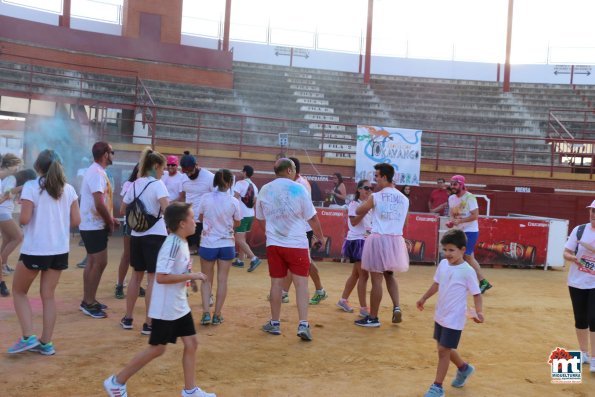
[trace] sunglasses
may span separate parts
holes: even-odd
[[[168,167],[177,167],[177,164],[167,164]]]
[[[373,187],[369,186],[364,186],[360,188],[363,189],[367,191],[369,191],[373,190]]]

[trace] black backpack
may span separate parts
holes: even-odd
[[[140,232],[145,232],[155,225],[160,218],[161,220],[161,207],[159,210],[158,216],[156,217],[148,212],[144,204],[140,199],[140,197],[151,183],[156,182],[154,179],[147,184],[137,197],[135,193],[135,185],[133,182],[133,191],[134,197],[133,201],[126,206],[126,223],[133,231]]]
[[[575,256],[578,252],[579,243],[578,245],[578,243],[581,239],[584,232],[585,228],[587,224],[583,224],[579,226],[577,230],[577,246],[575,249]]]
[[[247,189],[246,193],[242,198],[241,196],[241,200],[247,208],[253,208],[255,203],[255,190],[251,181],[248,182],[249,185]]]

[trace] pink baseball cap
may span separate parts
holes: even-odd
[[[462,185],[465,185],[465,177],[461,175],[454,175],[451,179],[452,182],[457,182]]]
[[[178,165],[178,157],[174,155],[170,155],[166,157],[167,163],[168,164],[173,164]]]
[[[590,205],[585,208],[595,208],[595,199]]]

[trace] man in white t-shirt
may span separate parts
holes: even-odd
[[[449,228],[453,227],[463,231],[467,238],[467,243],[464,260],[473,267],[477,274],[480,288],[482,294],[493,286],[484,278],[479,264],[474,256],[474,248],[479,236],[479,230],[478,215],[479,213],[477,201],[474,195],[467,191],[465,184],[465,177],[461,175],[454,175],[451,179],[450,184],[452,193],[449,197],[448,201],[450,221],[446,224]]]
[[[235,183],[234,188],[234,197],[239,200],[242,219],[239,227],[235,228],[235,240],[238,246],[238,257],[233,261],[232,266],[240,268],[244,268],[244,262],[240,260],[241,252],[245,254],[247,258],[251,258],[250,266],[247,272],[252,272],[260,265],[261,261],[253,252],[246,241],[246,235],[251,229],[255,213],[254,206],[258,193],[258,189],[254,183],[250,180],[255,170],[249,165],[245,165],[242,170],[243,179]]]
[[[191,155],[188,151],[185,151],[183,156],[180,161],[180,165],[185,176],[181,183],[180,195],[177,201],[191,203],[193,207],[196,224],[196,229],[195,234],[187,238],[192,254],[197,254],[200,245],[200,241],[202,230],[202,224],[198,219],[198,209],[203,195],[217,189],[213,186],[214,174],[208,170],[198,166],[195,157]]]
[[[107,264],[107,249],[108,237],[120,223],[113,216],[113,187],[105,170],[113,161],[114,152],[112,146],[106,142],[96,142],[92,148],[94,163],[88,168],[83,177],[80,190],[81,200],[81,222],[79,227],[88,257],[87,264],[84,270],[83,279],[84,296],[79,309],[85,314],[93,318],[103,318],[108,317],[104,311],[106,306],[96,301],[96,294],[101,278]]]
[[[317,214],[307,191],[303,186],[293,181],[295,173],[295,165],[290,159],[282,158],[275,162],[274,168],[276,179],[263,186],[258,196],[256,207],[256,217],[261,223],[266,234],[267,256],[271,281],[270,299],[271,313],[271,320],[262,327],[263,331],[276,335],[280,335],[280,317],[283,280],[290,271],[296,288],[296,299],[298,308],[299,322],[297,335],[303,340],[311,342],[312,338],[308,321],[308,276],[310,265],[308,242],[306,234],[306,221],[312,227],[317,238],[324,243],[325,241]]]
[[[174,155],[171,155],[166,157],[167,172],[164,173],[161,179],[167,188],[169,197],[168,198],[170,203],[178,200],[180,195],[182,182],[185,178],[184,174],[178,171],[178,163],[179,165],[178,157]]]

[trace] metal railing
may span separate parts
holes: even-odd
[[[199,149],[224,150],[238,152],[241,159],[243,152],[283,154],[289,152],[306,152],[310,158],[319,158],[321,162],[326,158],[355,158],[357,124],[316,122],[320,129],[314,130],[309,128],[311,123],[303,120],[205,111],[164,106],[151,105],[152,117],[150,124],[146,117],[141,120],[119,120],[135,126],[134,130],[126,133],[110,127],[116,124],[116,120],[96,119],[101,126],[100,133],[102,139],[114,142],[139,143],[193,149],[197,154]],[[548,170],[551,177],[556,172],[587,172],[592,180],[594,174],[593,161],[595,157],[592,140],[574,139],[569,146],[568,139],[539,137],[533,137],[435,130],[423,130],[422,161],[432,164],[435,171],[446,165],[463,165],[473,167],[474,172],[489,168],[509,171],[510,175],[517,175],[519,170]],[[572,161],[580,145],[582,149],[583,167],[578,171],[579,165]],[[289,145],[283,148],[278,145],[279,133],[288,134]],[[346,132],[336,132],[337,126]]]

